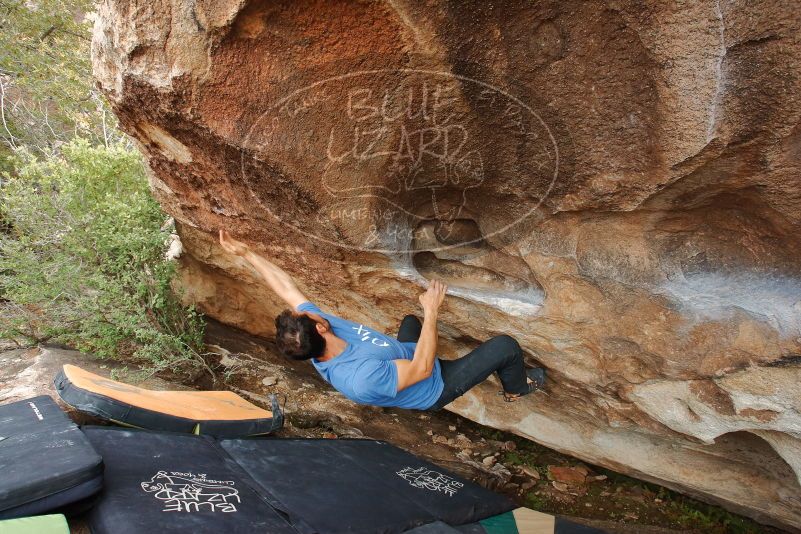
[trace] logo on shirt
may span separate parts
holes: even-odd
[[[379,337],[375,337],[373,332],[372,332],[360,324],[358,327],[352,327],[352,329],[356,330],[356,334],[360,337],[362,342],[369,342],[374,345],[381,347],[388,347],[389,343]]]
[[[441,492],[449,496],[455,495],[459,489],[463,487],[463,483],[459,482],[452,478],[439,472],[430,470],[424,467],[418,468],[407,467],[397,472],[400,477],[409,482],[410,486],[420,489],[426,489],[437,492]]]
[[[153,493],[154,497],[164,503],[163,512],[198,512],[203,511],[228,513],[237,511],[236,504],[240,503],[239,494],[232,481],[220,481],[207,479],[205,474],[199,474],[159,471],[149,481],[140,483],[144,492]]]

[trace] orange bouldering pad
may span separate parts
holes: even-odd
[[[80,411],[124,425],[155,430],[207,434],[220,437],[236,437],[265,434],[282,427],[283,417],[276,398],[272,397],[272,409],[268,410],[258,407],[231,391],[154,391],[110,379],[68,364],[64,366],[54,381],[57,392],[64,402]]]

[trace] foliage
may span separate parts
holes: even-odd
[[[86,140],[74,140],[63,146],[60,152],[43,159],[21,150],[15,173],[5,173],[0,191],[0,211],[4,218],[5,232],[0,235],[0,297],[5,300],[0,321],[0,336],[14,338],[25,337],[33,341],[52,339],[103,356],[132,357],[155,370],[202,362],[197,351],[202,345],[203,321],[194,310],[182,307],[170,287],[175,265],[163,258],[168,231],[161,229],[165,217],[149,192],[140,155],[123,146],[91,146]]]
[[[109,145],[120,141],[122,137],[106,104],[92,84],[89,49],[91,40],[91,22],[87,16],[92,6],[91,0],[0,0],[0,170],[11,168],[14,149],[22,147],[40,155],[48,154],[51,150],[77,136],[86,138],[97,144]]]
[[[720,508],[690,500],[682,496],[675,495],[673,501],[668,501],[668,505],[677,518],[677,522],[688,528],[701,529],[705,531],[723,530],[730,534],[758,534],[762,529],[752,521],[745,519]]]

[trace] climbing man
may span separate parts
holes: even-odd
[[[275,293],[290,306],[275,319],[277,345],[284,355],[295,360],[310,360],[322,377],[347,398],[360,404],[425,410],[442,408],[496,372],[502,384],[504,401],[511,402],[541,388],[546,380],[543,368],[525,368],[522,351],[516,340],[507,335],[496,336],[480,345],[464,357],[454,360],[437,359],[437,315],[446,293],[447,285],[435,280],[430,281],[428,288],[419,298],[423,313],[423,324],[414,315],[407,315],[402,321],[397,338],[392,338],[364,325],[345,320],[322,311],[302,294],[286,272],[223,230],[219,230],[220,245],[228,252],[242,257],[251,264]]]

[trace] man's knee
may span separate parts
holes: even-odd
[[[403,317],[401,324],[401,329],[410,328],[415,330],[419,330],[422,326],[421,321],[414,315],[410,314]]]
[[[496,336],[491,339],[492,343],[497,345],[497,350],[505,355],[509,358],[515,358],[522,357],[522,349],[516,339],[508,335],[504,334],[502,335]]]
[[[422,325],[419,319],[413,315],[406,315],[402,321],[398,333],[398,340],[402,342],[417,342],[421,334]]]

